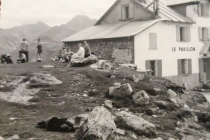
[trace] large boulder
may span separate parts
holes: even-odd
[[[128,83],[122,85],[119,87],[114,86],[116,87],[110,87],[109,90],[109,96],[113,97],[124,98],[128,97],[132,94],[133,90],[130,84]]]
[[[93,109],[93,111],[89,114],[88,119],[80,128],[76,135],[78,140],[107,140],[116,130],[116,126],[114,122],[113,116],[111,114],[106,108],[102,107],[97,107]]]
[[[122,129],[132,130],[133,131],[137,134],[140,135],[144,135],[148,137],[151,137],[156,136],[156,129],[155,125],[147,121],[140,117],[124,111],[120,112],[116,114],[118,116],[115,118],[115,122],[117,126],[118,127]]]
[[[148,105],[149,103],[150,98],[148,94],[143,90],[142,91],[135,93],[132,97],[133,100],[135,104],[140,105]]]

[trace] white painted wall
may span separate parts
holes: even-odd
[[[210,27],[210,17],[202,17],[198,16],[198,5],[188,5],[186,8],[186,16],[191,19],[195,22],[196,22],[197,25],[203,27]],[[207,0],[200,0],[201,3],[204,3],[209,4],[210,2]]]
[[[179,23],[165,22],[161,22],[157,23],[143,32],[135,36],[134,40],[135,58],[135,62],[137,65],[139,69],[143,70],[147,69],[145,67],[145,61],[148,60],[154,60],[161,59],[162,61],[162,76],[174,76],[178,75],[178,71],[177,60],[180,59],[192,59],[192,72],[195,73],[199,73],[199,65],[198,61],[199,57],[199,54],[203,46],[203,42],[199,42],[198,33],[198,29],[196,25],[190,25],[191,33],[191,41],[189,42],[177,42],[176,37],[176,25],[182,25]],[[158,49],[156,50],[149,50],[149,33],[157,33],[157,45]],[[172,47],[184,47],[195,47],[197,51],[189,52],[183,52],[175,51],[177,52],[172,52]]]

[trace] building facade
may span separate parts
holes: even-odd
[[[112,6],[98,21],[94,26],[73,35],[62,41],[73,48],[79,42],[86,40],[90,45],[92,50],[102,59],[108,59],[120,63],[135,63],[138,67],[138,69],[143,71],[146,70],[151,69],[153,75],[160,77],[164,77],[176,83],[189,89],[200,85],[205,80],[204,75],[209,75],[203,71],[205,66],[205,68],[210,66],[207,61],[202,61],[203,59],[202,55],[207,51],[206,47],[204,47],[207,41],[201,40],[201,31],[205,30],[201,28],[210,26],[204,26],[202,20],[203,17],[195,18],[192,15],[190,19],[187,15],[188,13],[174,12],[181,7],[186,9],[180,11],[189,11],[189,7],[184,2],[184,8],[182,4],[169,5],[167,6],[157,0],[117,0]],[[200,6],[200,2],[194,2],[196,6]],[[202,36],[205,40],[207,38]],[[207,37],[209,37],[209,31]],[[202,33],[203,35],[207,33]]]

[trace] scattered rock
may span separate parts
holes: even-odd
[[[163,109],[167,108],[167,104],[168,105],[166,102],[162,101],[155,101],[154,103],[160,108],[165,108]]]
[[[61,81],[57,79],[53,76],[50,74],[36,73],[34,73],[32,77],[30,79],[30,83],[36,83],[47,84],[51,85],[58,84],[62,84],[62,82]]]
[[[128,83],[121,85],[119,88],[115,87],[110,87],[109,90],[109,96],[113,97],[124,98],[129,97],[133,91],[133,90],[130,84]]]
[[[176,99],[170,99],[170,101],[177,105],[178,105]]]
[[[137,65],[135,64],[119,64],[119,66],[123,67],[127,67],[133,69],[133,70],[137,70]]]
[[[45,69],[50,68],[54,68],[54,66],[52,65],[43,65],[42,68]]]
[[[141,75],[137,74],[139,75],[135,74],[133,76],[133,81],[137,83],[142,80],[144,79],[144,75]]]
[[[99,92],[95,89],[91,90],[88,92],[89,97],[90,96],[94,96],[99,94]]]
[[[0,140],[4,140],[4,138],[0,136]]]
[[[148,105],[149,103],[150,98],[147,93],[143,90],[142,91],[135,93],[132,97],[133,100],[135,104],[142,105]]]
[[[145,120],[140,117],[133,115],[130,113],[123,111],[116,114],[117,117],[115,118],[115,122],[117,126],[118,127],[122,129],[130,130],[134,130],[132,131],[139,135],[144,135],[148,137],[151,137],[156,135],[156,130],[155,125]]]
[[[191,110],[189,106],[185,104],[182,109],[187,111],[191,111]]]
[[[116,129],[115,133],[122,135],[125,135],[125,130],[120,129]]]
[[[15,135],[7,139],[8,140],[19,140],[20,138],[18,134],[15,134]]]
[[[176,92],[172,91],[174,90],[168,89],[167,93],[169,94],[171,98],[173,98],[177,96]]]
[[[161,89],[159,88],[152,88],[157,92],[161,91]]]
[[[112,109],[113,108],[112,101],[111,100],[107,100],[104,102],[104,106],[109,109]]]
[[[133,138],[137,140],[138,139],[136,135],[134,133],[130,136]]]
[[[109,111],[106,108],[102,107],[95,107],[92,112],[89,114],[88,119],[80,128],[76,135],[77,137],[77,139],[88,140],[108,140],[108,139],[116,130],[116,126],[114,122],[113,117]]]

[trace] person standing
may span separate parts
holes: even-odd
[[[39,37],[38,39],[37,52],[37,62],[42,62],[42,46],[40,42],[41,41]]]
[[[18,52],[21,53],[25,54],[26,58],[26,62],[29,62],[29,44],[26,40],[25,37],[21,43],[20,48],[21,46],[21,50]]]

